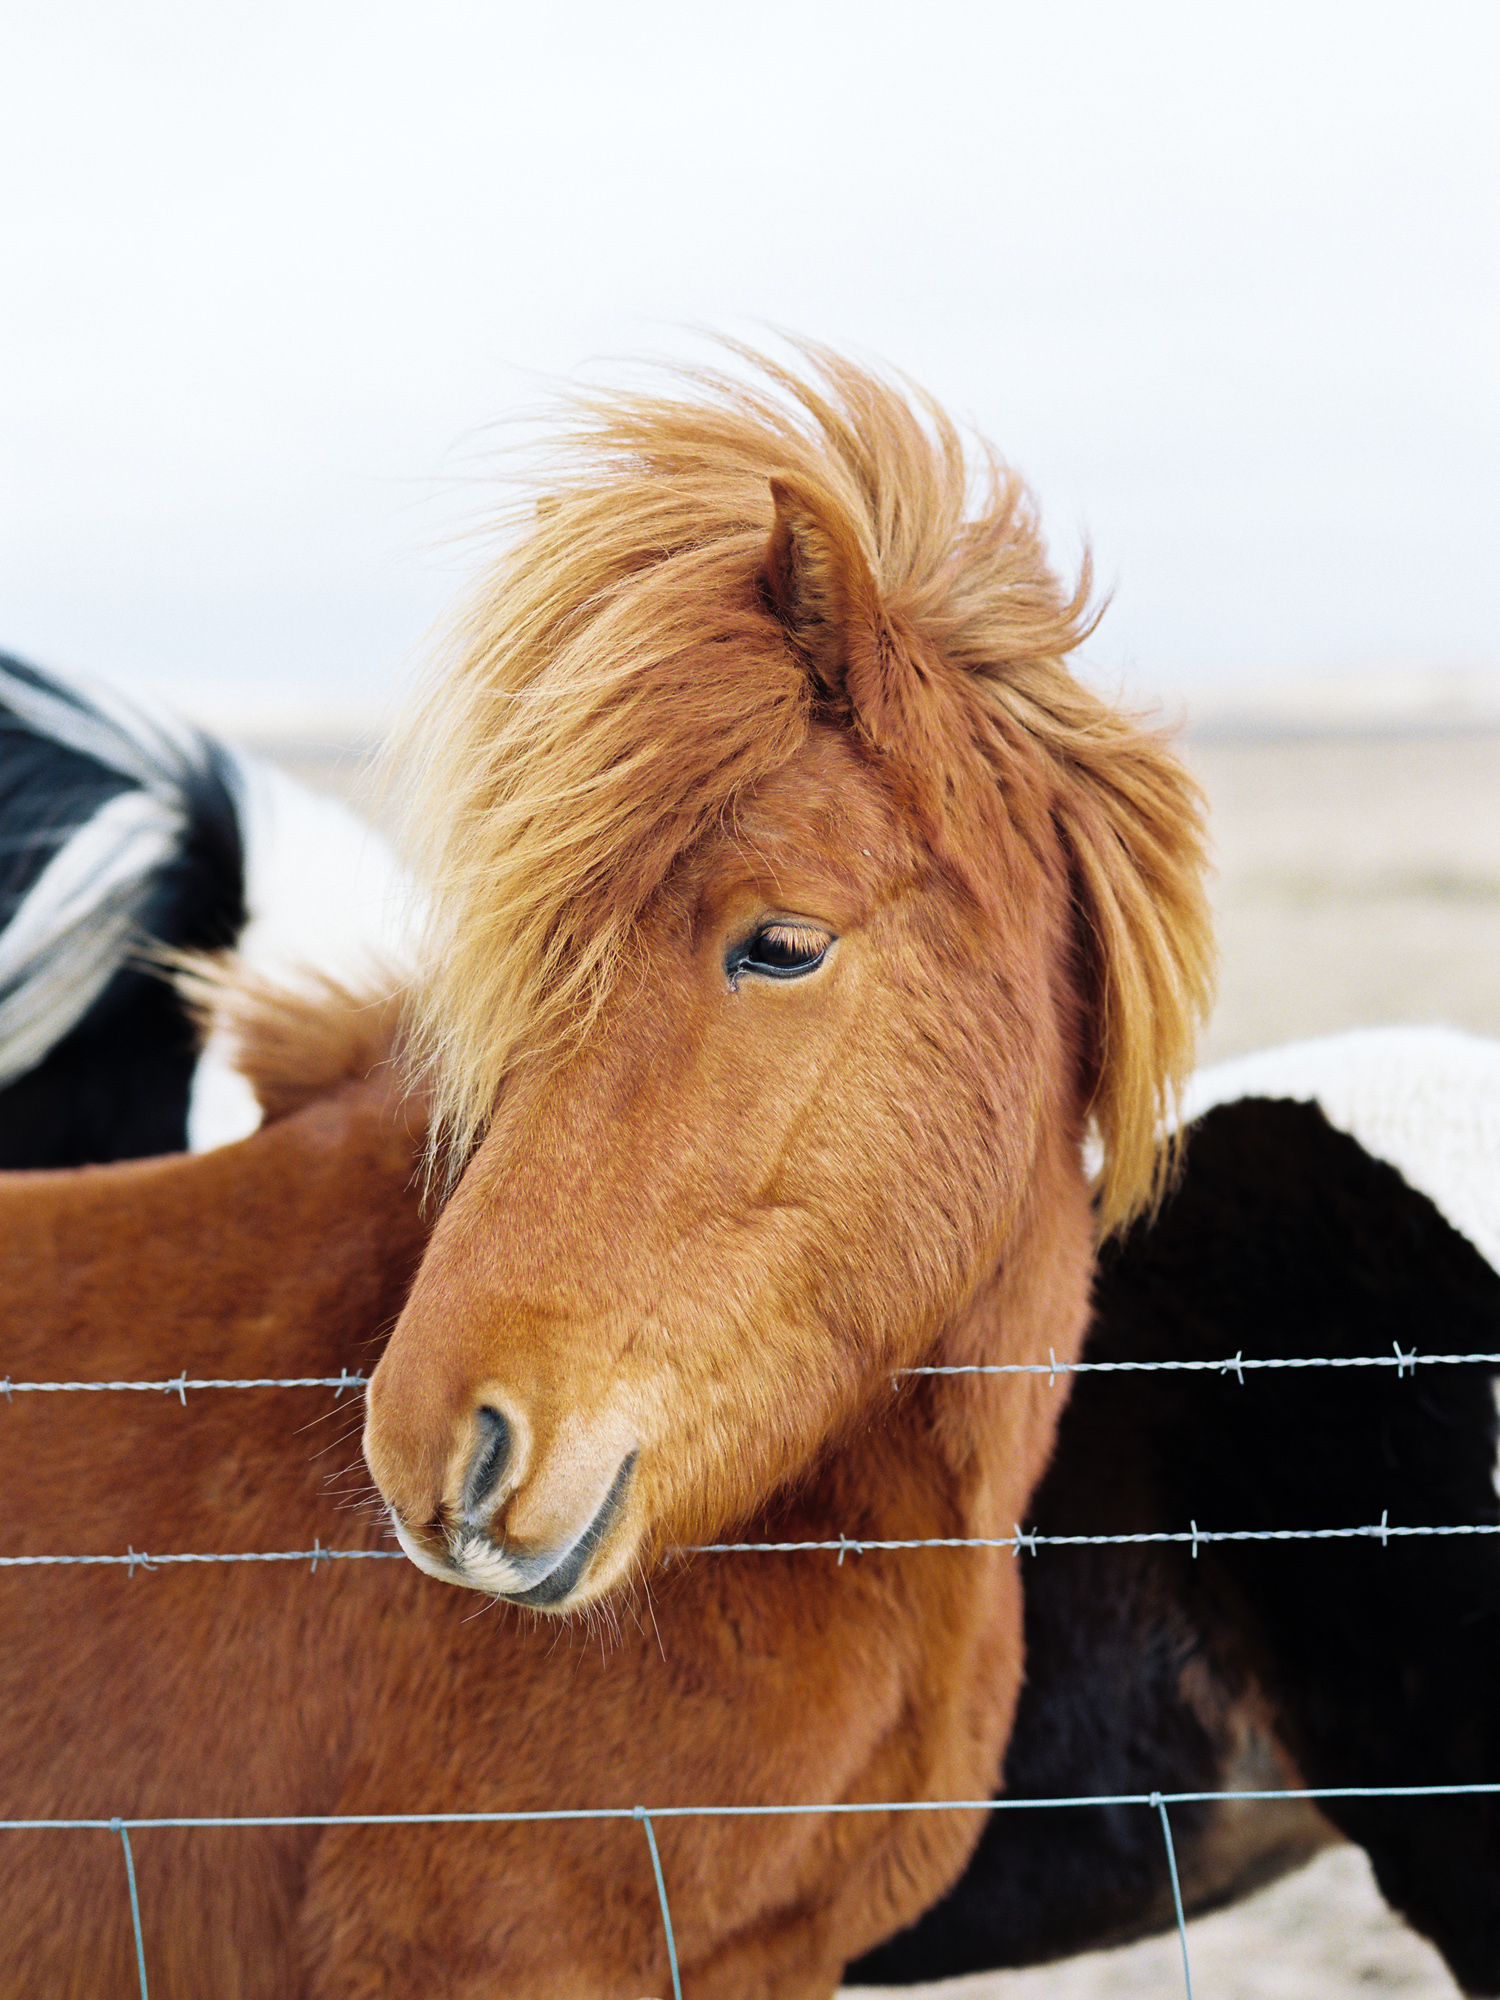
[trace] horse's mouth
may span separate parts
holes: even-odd
[[[581,1583],[592,1561],[613,1529],[623,1508],[638,1457],[636,1449],[626,1455],[595,1512],[575,1534],[549,1550],[527,1553],[480,1530],[449,1531],[442,1554],[412,1533],[393,1512],[392,1519],[402,1549],[425,1573],[515,1604],[543,1610],[560,1610]]]

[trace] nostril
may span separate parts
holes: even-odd
[[[488,1405],[481,1405],[475,1415],[477,1441],[464,1482],[461,1498],[462,1513],[469,1519],[481,1514],[503,1478],[512,1456],[513,1440],[511,1425],[502,1412]]]

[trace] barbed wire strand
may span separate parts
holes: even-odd
[[[1223,1360],[1199,1359],[1116,1360],[1059,1362],[1051,1349],[1047,1363],[922,1365],[895,1371],[895,1377],[1029,1374],[1056,1377],[1089,1373],[1209,1372],[1224,1375],[1234,1374],[1243,1385],[1245,1372],[1326,1368],[1395,1368],[1399,1377],[1415,1373],[1416,1366],[1500,1366],[1500,1353],[1428,1354],[1403,1349],[1394,1341],[1392,1355],[1301,1357],[1245,1357],[1242,1352]]]
[[[161,1380],[55,1381],[15,1381],[8,1377],[0,1378],[0,1391],[8,1400],[18,1393],[87,1393],[116,1392],[176,1394],[185,1407],[187,1391],[320,1388],[334,1388],[336,1401],[346,1390],[366,1387],[370,1378],[358,1370],[342,1370],[338,1376],[282,1378],[193,1378],[184,1374]]]
[[[1394,1368],[1399,1376],[1414,1374],[1417,1366],[1480,1366],[1500,1368],[1500,1353],[1428,1354],[1394,1345],[1391,1356],[1247,1357],[1241,1353],[1222,1359],[1174,1359],[1059,1362],[1051,1353],[1047,1362],[934,1365],[916,1366],[895,1371],[894,1379],[974,1375],[1044,1375],[1052,1378],[1089,1373],[1202,1372],[1236,1376],[1242,1383],[1247,1372],[1309,1369]],[[17,1394],[126,1392],[176,1394],[185,1405],[187,1391],[330,1388],[338,1395],[367,1386],[370,1378],[359,1370],[343,1370],[338,1376],[275,1378],[216,1378],[179,1376],[157,1380],[63,1381],[21,1381],[0,1377],[0,1393],[9,1398]]]
[[[853,1539],[729,1543],[689,1545],[674,1553],[789,1553],[803,1551],[838,1552],[839,1558],[877,1551],[896,1551],[925,1548],[1004,1548],[1018,1554],[1023,1548],[1034,1555],[1042,1547],[1086,1546],[1191,1545],[1195,1557],[1200,1546],[1221,1543],[1375,1539],[1384,1545],[1394,1539],[1464,1536],[1500,1536],[1500,1522],[1450,1525],[1405,1525],[1389,1523],[1387,1509],[1378,1524],[1334,1528],[1215,1530],[1201,1528],[1194,1522],[1188,1530],[1098,1534],[1047,1534],[1017,1529],[1013,1535],[996,1537],[943,1537],[900,1539]]]
[[[1195,1559],[1200,1546],[1222,1543],[1317,1541],[1371,1539],[1386,1545],[1392,1540],[1500,1535],[1500,1522],[1447,1525],[1407,1525],[1390,1523],[1385,1512],[1379,1524],[1338,1528],[1214,1530],[1192,1524],[1188,1530],[1054,1535],[1017,1529],[1013,1535],[996,1537],[937,1537],[898,1539],[850,1538],[686,1545],[663,1552],[663,1562],[686,1555],[743,1553],[782,1554],[813,1552],[837,1553],[841,1567],[845,1556],[930,1549],[996,1548],[1032,1554],[1044,1547],[1190,1545]],[[129,1548],[125,1554],[52,1554],[0,1556],[0,1568],[111,1566],[150,1572],[166,1566],[306,1562],[314,1572],[322,1562],[407,1560],[400,1549],[336,1549],[316,1543],[313,1549],[239,1552],[186,1552],[152,1553]]]

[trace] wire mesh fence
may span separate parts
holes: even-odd
[[[140,1999],[150,1996],[132,1833],[168,1830],[335,1828],[636,1821],[644,1829],[661,1915],[673,2000],[683,1997],[668,1891],[653,1822],[668,1819],[749,1818],[1136,1807],[1157,1813],[1163,1837],[1187,2000],[1193,2000],[1189,1943],[1169,1808],[1197,1804],[1500,1796],[1500,1783],[1472,1783],[1136,1792],[1014,1798],[612,1807],[472,1812],[239,1816],[0,1819],[0,1833],[107,1832],[121,1839]],[[1009,1537],[850,1538],[695,1544],[667,1551],[664,1560],[699,1555],[825,1553],[844,1561],[867,1553],[969,1548],[1009,1549],[1015,1555],[1059,1547],[1185,1545],[1196,1559],[1200,1547],[1237,1542],[1310,1542],[1500,1536],[1500,1523],[1392,1524],[1385,1509],[1379,1523],[1352,1526],[1262,1529],[1189,1528],[1131,1533],[1049,1535],[1017,1528]],[[902,1369],[901,1377],[1029,1374],[1057,1379],[1078,1373],[1211,1372],[1243,1381],[1250,1370],[1391,1369],[1409,1379],[1419,1365],[1500,1368],[1500,1353],[1424,1354],[1395,1345],[1393,1355],[1133,1361],[985,1364]],[[80,1553],[0,1556],[0,1568],[124,1567],[131,1576],[177,1565],[305,1562],[311,1570],[340,1561],[406,1561],[400,1549],[325,1548],[317,1537],[311,1549],[261,1551]],[[185,1408],[188,1392],[325,1389],[339,1397],[368,1383],[361,1371],[342,1370],[337,1376],[241,1378],[175,1377],[149,1381],[0,1381],[3,1395],[119,1392],[176,1395]]]
[[[683,2000],[670,1903],[652,1821],[671,1819],[825,1817],[869,1814],[1022,1811],[1135,1806],[1157,1813],[1163,1833],[1187,1998],[1192,2000],[1189,1943],[1168,1808],[1205,1803],[1406,1799],[1500,1795],[1500,1783],[1461,1784],[1319,1787],[1272,1790],[1156,1791],[1055,1797],[724,1805],[651,1806],[474,1812],[0,1820],[0,1833],[107,1832],[121,1837],[141,2000],[150,2000],[141,1915],[130,1834],[158,1830],[347,1829],[357,1827],[428,1827],[619,1821],[641,1822],[647,1840],[664,1931],[674,2000]]]

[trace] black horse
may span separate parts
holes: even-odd
[[[1039,1536],[1177,1530],[1497,1524],[1495,1358],[1500,1352],[1500,1274],[1429,1196],[1308,1102],[1253,1096],[1216,1105],[1190,1127],[1183,1178],[1160,1214],[1105,1251],[1086,1360],[1149,1360],[1483,1354],[1489,1362],[1404,1368],[1080,1375],[1063,1417],[1055,1456],[1031,1512]],[[1028,1674],[1003,1772],[1010,1798],[1500,1782],[1500,1538],[1484,1537],[1041,1549],[1024,1562]],[[1159,1817],[1141,1806],[997,1810],[958,1886],[914,1925],[848,1968],[851,1985],[904,1984],[1045,1961],[1142,1936],[1175,1920]],[[1471,1796],[1175,1805],[1172,1826],[1188,1914],[1211,1910],[1275,1877],[1341,1834],[1366,1849],[1386,1900],[1439,1948],[1466,1993],[1500,1994],[1500,1797]],[[1494,1050],[1471,1043],[1487,1057],[1481,1089],[1500,1077]]]

